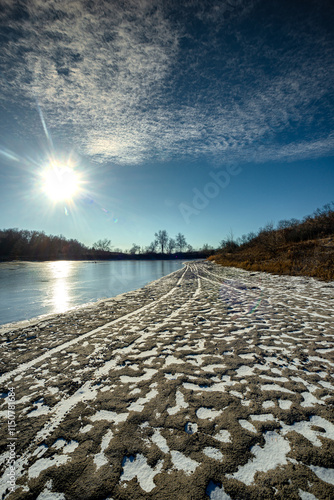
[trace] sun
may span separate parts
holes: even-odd
[[[42,190],[52,201],[70,201],[77,195],[80,190],[80,184],[81,184],[79,175],[69,165],[56,162],[52,162],[42,173]]]

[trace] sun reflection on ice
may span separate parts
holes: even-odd
[[[69,284],[69,278],[71,274],[73,263],[69,261],[58,261],[56,262],[49,263],[49,269],[52,281],[53,282],[51,291],[51,299],[50,301],[53,306],[55,313],[59,313],[64,312],[69,309],[70,305]]]

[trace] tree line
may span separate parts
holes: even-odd
[[[285,245],[328,237],[334,235],[334,201],[316,210],[311,215],[307,215],[301,220],[293,218],[288,220],[280,220],[275,227],[271,221],[264,226],[260,228],[257,233],[251,232],[238,238],[234,239],[232,230],[228,237],[220,242],[219,247],[220,251],[231,253],[255,246],[263,248],[273,255],[277,252],[279,248]]]
[[[194,250],[191,245],[187,243],[185,236],[179,233],[174,238],[170,238],[166,230],[160,230],[155,233],[155,237],[151,244],[145,247],[141,247],[133,242],[131,249],[123,251],[119,248],[113,248],[109,239],[101,239],[94,243],[92,247],[88,247],[74,239],[68,239],[61,235],[57,236],[47,235],[42,231],[38,231],[20,230],[16,228],[0,230],[0,260],[4,261],[13,260],[57,260],[61,259],[78,260],[121,259],[133,258],[137,259],[152,258],[168,258],[177,257],[200,258],[206,257],[213,254],[214,248],[205,243],[202,248],[198,250]],[[174,254],[177,250],[178,255]]]

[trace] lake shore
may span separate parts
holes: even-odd
[[[0,334],[2,343],[0,416],[2,424],[0,462],[2,466],[0,493],[11,499],[47,498],[48,494],[58,499],[144,499],[271,498],[276,494],[290,498],[326,499],[334,495],[334,441],[333,316],[334,284],[303,277],[278,276],[218,266],[210,262],[189,263],[184,268],[138,289],[67,313],[35,320],[26,325],[5,325]],[[8,438],[15,438],[15,491],[10,494],[8,479]],[[9,399],[15,398],[15,434],[9,437],[7,424]]]
[[[53,314],[60,314],[82,307],[89,307],[99,301],[141,288],[148,283],[183,267],[183,261],[170,260],[148,261],[110,261],[64,261],[0,263],[0,336],[2,329],[1,325],[22,321],[27,321],[26,325],[38,318],[46,318]]]

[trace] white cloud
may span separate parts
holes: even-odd
[[[242,0],[209,3],[209,7],[203,10],[201,2],[184,2],[185,20],[175,21],[170,14],[168,2],[141,0],[90,3],[80,0],[61,2],[54,0],[31,0],[21,11],[21,16],[17,17],[17,4],[9,0],[0,22],[12,31],[0,57],[8,78],[0,83],[0,100],[29,99],[32,107],[37,100],[54,135],[65,138],[68,134],[80,151],[101,161],[110,160],[119,163],[140,163],[146,160],[206,156],[215,161],[259,161],[306,158],[329,154],[333,149],[333,137],[328,132],[324,123],[315,123],[315,117],[320,104],[323,113],[330,105],[326,102],[333,76],[332,46],[326,35],[316,30],[310,40],[301,32],[286,32],[291,43],[273,46],[253,37],[251,42],[242,30],[236,26],[234,34],[238,50],[232,50],[228,45],[224,55],[218,32],[226,21],[226,12],[230,19],[244,19],[258,2],[249,3]],[[205,40],[197,40],[194,33],[186,29],[190,16],[199,19],[208,31]],[[317,131],[313,138],[295,136],[300,127]],[[266,63],[258,64],[260,53]],[[269,64],[272,69],[268,73],[264,64]]]

